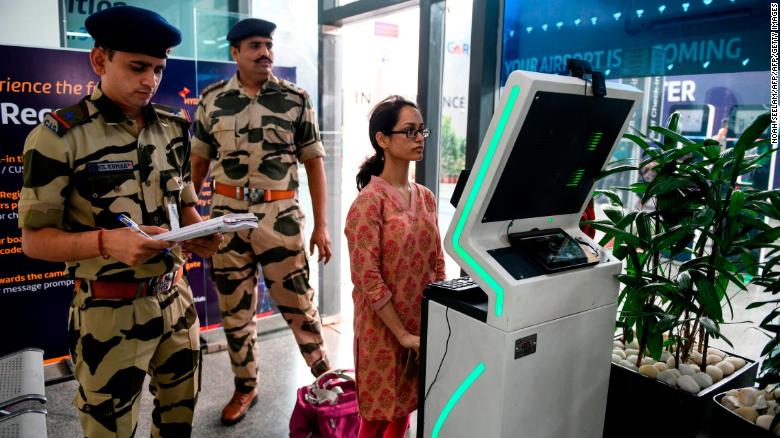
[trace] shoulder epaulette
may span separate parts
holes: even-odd
[[[43,121],[43,125],[60,137],[62,137],[71,129],[76,126],[89,122],[91,119],[85,100],[79,101],[79,103],[60,109],[51,112],[46,115]]]
[[[205,97],[208,93],[224,86],[229,81],[225,80],[221,80],[219,81],[211,84],[202,90],[201,94],[201,98]]]
[[[308,92],[304,89],[289,81],[283,79],[279,79],[279,83],[281,87],[293,93],[301,96],[306,99],[310,99],[309,98]]]
[[[188,114],[186,110],[157,103],[153,103],[152,105],[156,112],[160,115],[168,117],[173,118],[182,123],[189,125],[191,122]]]

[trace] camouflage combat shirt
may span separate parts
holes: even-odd
[[[93,94],[75,105],[47,114],[42,123],[30,132],[24,145],[24,179],[19,202],[19,227],[30,229],[53,227],[74,232],[90,231],[100,228],[111,229],[125,226],[116,218],[123,212],[139,224],[169,227],[164,198],[174,199],[179,205],[179,217],[183,206],[195,205],[197,199],[190,178],[188,119],[185,111],[156,104],[147,105],[142,111],[146,126],[139,133],[134,124],[98,87]],[[100,257],[66,263],[69,274],[76,278],[129,282],[161,275],[183,264],[179,247],[169,254],[161,253],[143,264],[132,268],[112,258],[105,260]]]
[[[195,134],[192,141],[192,152],[202,158],[216,161],[211,174],[217,182],[234,186],[258,188],[269,190],[295,190],[299,186],[297,163],[326,155],[321,142],[315,114],[308,96],[304,90],[287,81],[279,79],[271,75],[261,88],[256,98],[247,94],[236,73],[229,81],[218,82],[206,88],[202,94],[196,114]]]

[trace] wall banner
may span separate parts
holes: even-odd
[[[29,259],[22,253],[17,204],[22,183],[23,165],[22,152],[26,136],[49,111],[74,104],[93,91],[100,79],[92,72],[87,52],[59,49],[26,48],[0,45],[0,331],[3,341],[0,345],[0,355],[26,347],[43,348],[46,359],[67,355],[67,317],[74,281],[64,275],[63,264]],[[229,78],[235,71],[234,63],[168,59],[162,83],[153,102],[186,109],[193,117],[198,101],[198,91],[216,80]],[[211,281],[206,262],[194,256],[187,265],[187,275],[192,287],[202,328],[214,327],[221,322],[215,289]],[[260,279],[258,313],[267,314],[272,308],[272,302],[267,296]],[[296,71],[295,67],[274,67],[274,75],[295,82]],[[200,214],[207,215],[210,208],[210,189],[205,187],[199,204]]]

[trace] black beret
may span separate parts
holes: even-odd
[[[126,52],[144,54],[159,58],[167,58],[169,49],[181,43],[181,34],[179,30],[155,12],[136,7],[123,5],[108,8],[92,14],[85,21],[86,30],[96,40],[96,45],[108,49]]]
[[[227,38],[231,43],[239,42],[246,38],[254,36],[259,36],[268,38],[272,38],[272,35],[276,28],[276,24],[265,20],[254,18],[248,18],[236,23],[228,33]]]

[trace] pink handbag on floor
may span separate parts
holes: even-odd
[[[310,385],[304,386],[298,389],[296,403],[290,419],[290,438],[354,438],[358,436],[359,422],[354,370],[346,370],[338,369],[326,372],[319,377]]]

